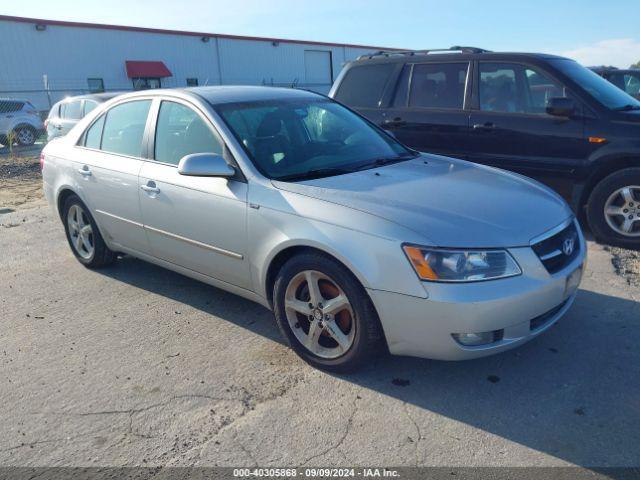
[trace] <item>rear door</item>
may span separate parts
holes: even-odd
[[[403,143],[420,151],[443,154],[465,159],[469,125],[469,115],[465,110],[467,86],[470,75],[470,63],[463,61],[437,63],[411,64],[405,65],[390,108],[385,110],[380,125],[391,132]]]
[[[475,83],[478,87],[474,94],[477,104],[470,117],[469,160],[517,172],[536,179],[553,188],[569,200],[571,195],[574,173],[586,160],[590,150],[589,144],[583,137],[584,121],[582,107],[570,118],[551,116],[546,113],[546,101],[552,97],[572,96],[564,85],[537,67],[517,63],[491,62],[480,61]]]
[[[152,255],[191,270],[243,288],[250,288],[249,265],[247,255],[247,185],[242,179],[185,176],[178,173],[178,162],[186,155],[196,153],[213,153],[228,156],[223,142],[207,118],[195,106],[181,100],[171,99],[160,102],[156,121],[152,160],[146,162],[140,172],[139,191],[143,222],[149,238]]]
[[[149,248],[147,238],[143,228],[139,202],[138,175],[143,164],[146,153],[145,130],[151,103],[150,99],[123,102],[114,106],[94,121],[84,134],[76,153],[74,165],[82,195],[94,214],[103,234],[113,243],[129,249],[148,254]]]

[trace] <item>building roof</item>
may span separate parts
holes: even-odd
[[[102,29],[109,30],[129,31],[138,32],[190,36],[199,37],[244,40],[251,40],[300,44],[309,45],[319,45],[333,47],[347,47],[380,50],[397,50],[375,46],[316,41],[263,37],[246,36],[205,32],[199,32],[140,27],[91,23],[55,20],[3,15],[0,15],[0,21],[7,21],[36,24],[37,25],[49,25],[69,27]]]

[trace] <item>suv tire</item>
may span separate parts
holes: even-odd
[[[331,257],[320,253],[311,252],[298,255],[286,262],[277,275],[273,291],[275,317],[280,330],[290,347],[303,359],[314,367],[335,372],[346,372],[355,370],[380,350],[383,343],[383,335],[377,313],[366,291],[351,272]],[[331,310],[331,300],[342,299],[343,310]],[[314,300],[309,288],[309,277],[318,287],[315,294],[321,294]],[[298,306],[295,310],[290,307],[293,301]]]
[[[62,220],[64,225],[66,236],[72,251],[76,257],[85,267],[93,269],[103,267],[112,263],[117,259],[116,253],[110,250],[106,245],[102,237],[95,221],[87,208],[77,195],[70,195],[65,202],[62,211]]]
[[[640,221],[640,168],[627,168],[611,174],[599,182],[592,191],[586,206],[587,219],[595,239],[599,242],[621,247],[634,248],[640,247],[640,231],[638,225]],[[625,235],[623,230],[625,220],[633,222],[631,234]],[[622,214],[606,215],[605,209],[612,211],[619,208]],[[625,187],[631,187],[632,198],[629,197]]]
[[[36,130],[32,127],[23,125],[18,127],[14,129],[15,142],[22,146],[30,146],[36,143],[37,138],[37,134]]]

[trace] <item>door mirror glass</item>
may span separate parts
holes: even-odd
[[[182,157],[178,165],[178,173],[187,176],[216,177],[231,177],[235,175],[235,169],[227,163],[225,159],[220,155],[213,153],[197,153],[187,155]]]
[[[569,98],[565,97],[552,97],[547,100],[546,111],[549,115],[565,117],[570,117],[575,113],[576,107],[575,101]]]

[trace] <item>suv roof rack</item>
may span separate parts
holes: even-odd
[[[359,56],[358,60],[383,56],[387,57],[401,55],[407,56],[422,55],[426,55],[432,53],[449,52],[472,53],[488,53],[492,51],[480,48],[468,46],[453,46],[449,48],[439,49],[405,50],[407,51],[397,50],[382,50]]]

